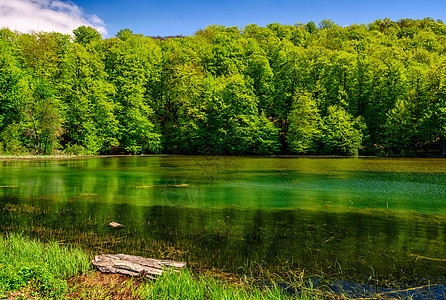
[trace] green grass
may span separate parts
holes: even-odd
[[[218,280],[211,275],[197,275],[188,270],[183,270],[179,273],[167,271],[155,281],[144,280],[140,278],[121,278],[121,282],[113,281],[106,285],[101,284],[103,279],[97,277],[99,273],[92,272],[92,268],[87,254],[78,248],[65,247],[54,242],[44,243],[33,240],[21,234],[10,234],[5,236],[0,236],[0,299],[6,298],[11,299],[154,299],[286,299],[293,298],[273,283],[264,288],[253,285],[246,280],[241,280],[238,284]],[[316,295],[310,290],[300,294],[298,299],[317,299]],[[75,282],[79,279],[74,285],[67,282]]]
[[[235,284],[218,280],[209,275],[198,276],[187,270],[183,270],[179,273],[167,272],[155,281],[142,281],[141,278],[129,278],[122,282],[115,280],[105,285],[102,283],[106,280],[96,273],[92,272],[84,276],[82,280],[74,285],[63,299],[119,299],[123,300],[134,299],[142,300],[143,299],[205,299],[256,299],[260,300],[267,299],[329,299],[326,297],[317,296],[316,293],[308,291],[302,293],[297,297],[292,297],[279,288],[273,285],[267,288],[263,288],[255,287],[247,283],[243,283]]]
[[[200,276],[196,277],[188,271],[183,271],[178,274],[172,273],[167,273],[159,278],[155,283],[151,284],[142,285],[139,290],[142,299],[287,299],[292,297],[286,295],[282,290],[275,286],[263,290],[247,286],[238,286],[231,284],[221,282],[209,276]]]
[[[67,289],[67,284],[66,279],[88,271],[91,267],[87,254],[80,249],[63,247],[54,242],[45,244],[41,242],[35,241],[18,234],[10,234],[6,236],[0,236],[0,298],[8,292],[26,289],[35,296],[42,296],[48,298],[57,297],[65,293]],[[32,287],[32,291],[29,291],[29,287]]]

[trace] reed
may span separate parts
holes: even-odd
[[[210,274],[198,274],[186,269],[180,273],[166,272],[155,281],[147,281],[140,279],[120,278],[121,282],[111,282],[107,285],[97,285],[103,281],[94,278],[98,272],[93,272],[87,254],[78,248],[69,247],[53,242],[45,243],[34,240],[21,234],[12,233],[0,237],[0,298],[79,299],[91,298],[98,299],[291,299],[315,299],[316,295],[308,293],[291,294],[272,281],[267,285],[259,285],[244,277],[237,282],[220,280]],[[84,278],[84,284],[70,284],[78,279],[75,278]]]
[[[167,299],[243,299],[263,300],[266,299],[294,299],[298,300],[321,299],[344,299],[340,297],[331,297],[326,293],[323,294],[316,291],[303,291],[294,294],[286,291],[277,284],[271,283],[268,287],[264,286],[261,287],[244,280],[237,282],[220,280],[209,274],[198,274],[189,270],[182,270],[178,273],[174,272],[166,272],[155,281],[138,278],[128,278],[116,275],[105,275],[98,272],[90,272],[73,280],[70,280],[70,290],[62,299],[118,299],[122,300]]]
[[[0,296],[12,291],[19,291],[26,288],[28,294],[47,297],[56,297],[65,293],[67,286],[66,279],[87,271],[91,268],[87,255],[81,250],[77,248],[59,246],[56,242],[44,243],[32,240],[20,234],[12,233],[5,236],[0,236]],[[31,291],[28,290],[32,287]]]
[[[257,287],[253,287],[248,285],[236,285],[219,281],[214,278],[207,275],[195,275],[186,270],[177,274],[168,272],[159,278],[155,283],[151,284],[142,285],[139,290],[140,295],[142,299],[292,299],[293,295],[288,295],[281,289],[276,284],[266,289],[261,289]]]

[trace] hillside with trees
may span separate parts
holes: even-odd
[[[291,25],[270,24],[265,27],[250,25],[243,28],[212,25],[188,37],[146,37],[126,29],[121,30],[116,37],[105,39],[93,28],[81,26],[70,36],[52,32],[18,33],[5,28],[0,30],[0,154],[147,154],[154,153],[187,154],[267,155],[275,154],[374,155],[441,155],[446,138],[446,25],[440,20],[426,19],[420,20],[404,19],[397,21],[386,19],[367,24],[342,27],[329,20]]]

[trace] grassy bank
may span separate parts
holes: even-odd
[[[115,275],[105,275],[98,272],[91,272],[86,275],[75,278],[70,292],[65,295],[65,299],[177,299],[188,299],[192,300],[199,299],[317,299],[314,295],[307,294],[296,297],[287,293],[278,287],[273,285],[267,288],[254,287],[247,283],[233,283],[223,282],[207,275],[197,275],[189,271],[181,271],[179,274],[175,273],[167,273],[157,279],[157,281],[143,281],[138,278],[131,278]]]
[[[53,242],[45,244],[31,240],[21,235],[15,234],[11,234],[7,236],[0,236],[0,297],[4,297],[12,293],[21,291],[33,296],[42,296],[47,298],[58,297],[66,292],[68,287],[66,279],[88,271],[91,267],[87,255],[81,250],[74,248],[64,248]]]
[[[254,286],[241,278],[239,282],[224,282],[209,275],[197,275],[189,271],[183,271],[179,273],[167,273],[154,282],[137,278],[132,278],[116,275],[106,275],[93,271],[87,254],[78,248],[64,247],[54,242],[46,243],[32,240],[22,235],[16,234],[11,234],[6,236],[0,236],[0,299],[143,299],[288,299],[294,297],[274,284],[270,284],[266,287]],[[299,294],[299,299],[316,299],[315,295],[309,292]]]

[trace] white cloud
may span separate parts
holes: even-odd
[[[81,8],[72,2],[66,2],[54,0],[0,0],[0,28],[6,27],[10,29],[26,33],[30,31],[43,31],[50,32],[54,31],[68,34],[72,34],[73,30],[83,25],[95,28],[103,35],[107,34],[104,23],[100,18],[95,15],[88,15],[82,12]]]

